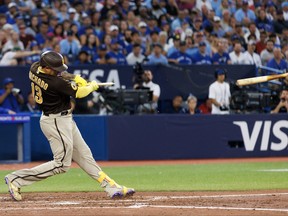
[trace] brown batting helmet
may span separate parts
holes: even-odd
[[[58,72],[62,72],[68,69],[68,66],[64,63],[64,59],[62,55],[59,53],[52,51],[47,51],[43,53],[42,52],[40,59],[40,66],[44,67],[48,67]]]

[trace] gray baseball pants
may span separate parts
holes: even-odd
[[[20,188],[29,185],[33,183],[47,178],[54,175],[66,172],[71,165],[72,160],[76,162],[89,176],[96,180],[100,177],[98,173],[102,170],[95,161],[93,157],[90,149],[87,145],[82,136],[76,124],[73,119],[72,114],[68,114],[63,116],[60,114],[51,114],[48,116],[42,115],[40,121],[40,126],[44,134],[48,140],[50,144],[51,149],[53,153],[54,159],[50,161],[30,169],[24,169],[16,171],[12,173],[7,176],[10,181],[16,186]]]

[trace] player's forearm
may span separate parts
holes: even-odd
[[[87,86],[78,87],[78,89],[76,93],[76,98],[81,98],[85,97],[90,94],[90,93],[94,91],[94,89],[91,85],[87,85]]]

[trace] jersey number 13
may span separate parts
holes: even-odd
[[[43,102],[42,92],[41,88],[37,85],[35,85],[32,81],[31,83],[31,87],[33,96],[37,104],[42,104]]]

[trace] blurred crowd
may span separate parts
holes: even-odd
[[[273,0],[140,0],[133,1],[125,0],[74,0],[46,0],[42,1],[34,0],[3,0],[0,9],[0,65],[31,64],[31,62],[39,60],[39,53],[48,50],[54,50],[63,54],[67,64],[126,64],[133,65],[137,62],[148,64],[242,64],[266,65],[279,69],[286,69],[288,56],[288,2]]]

